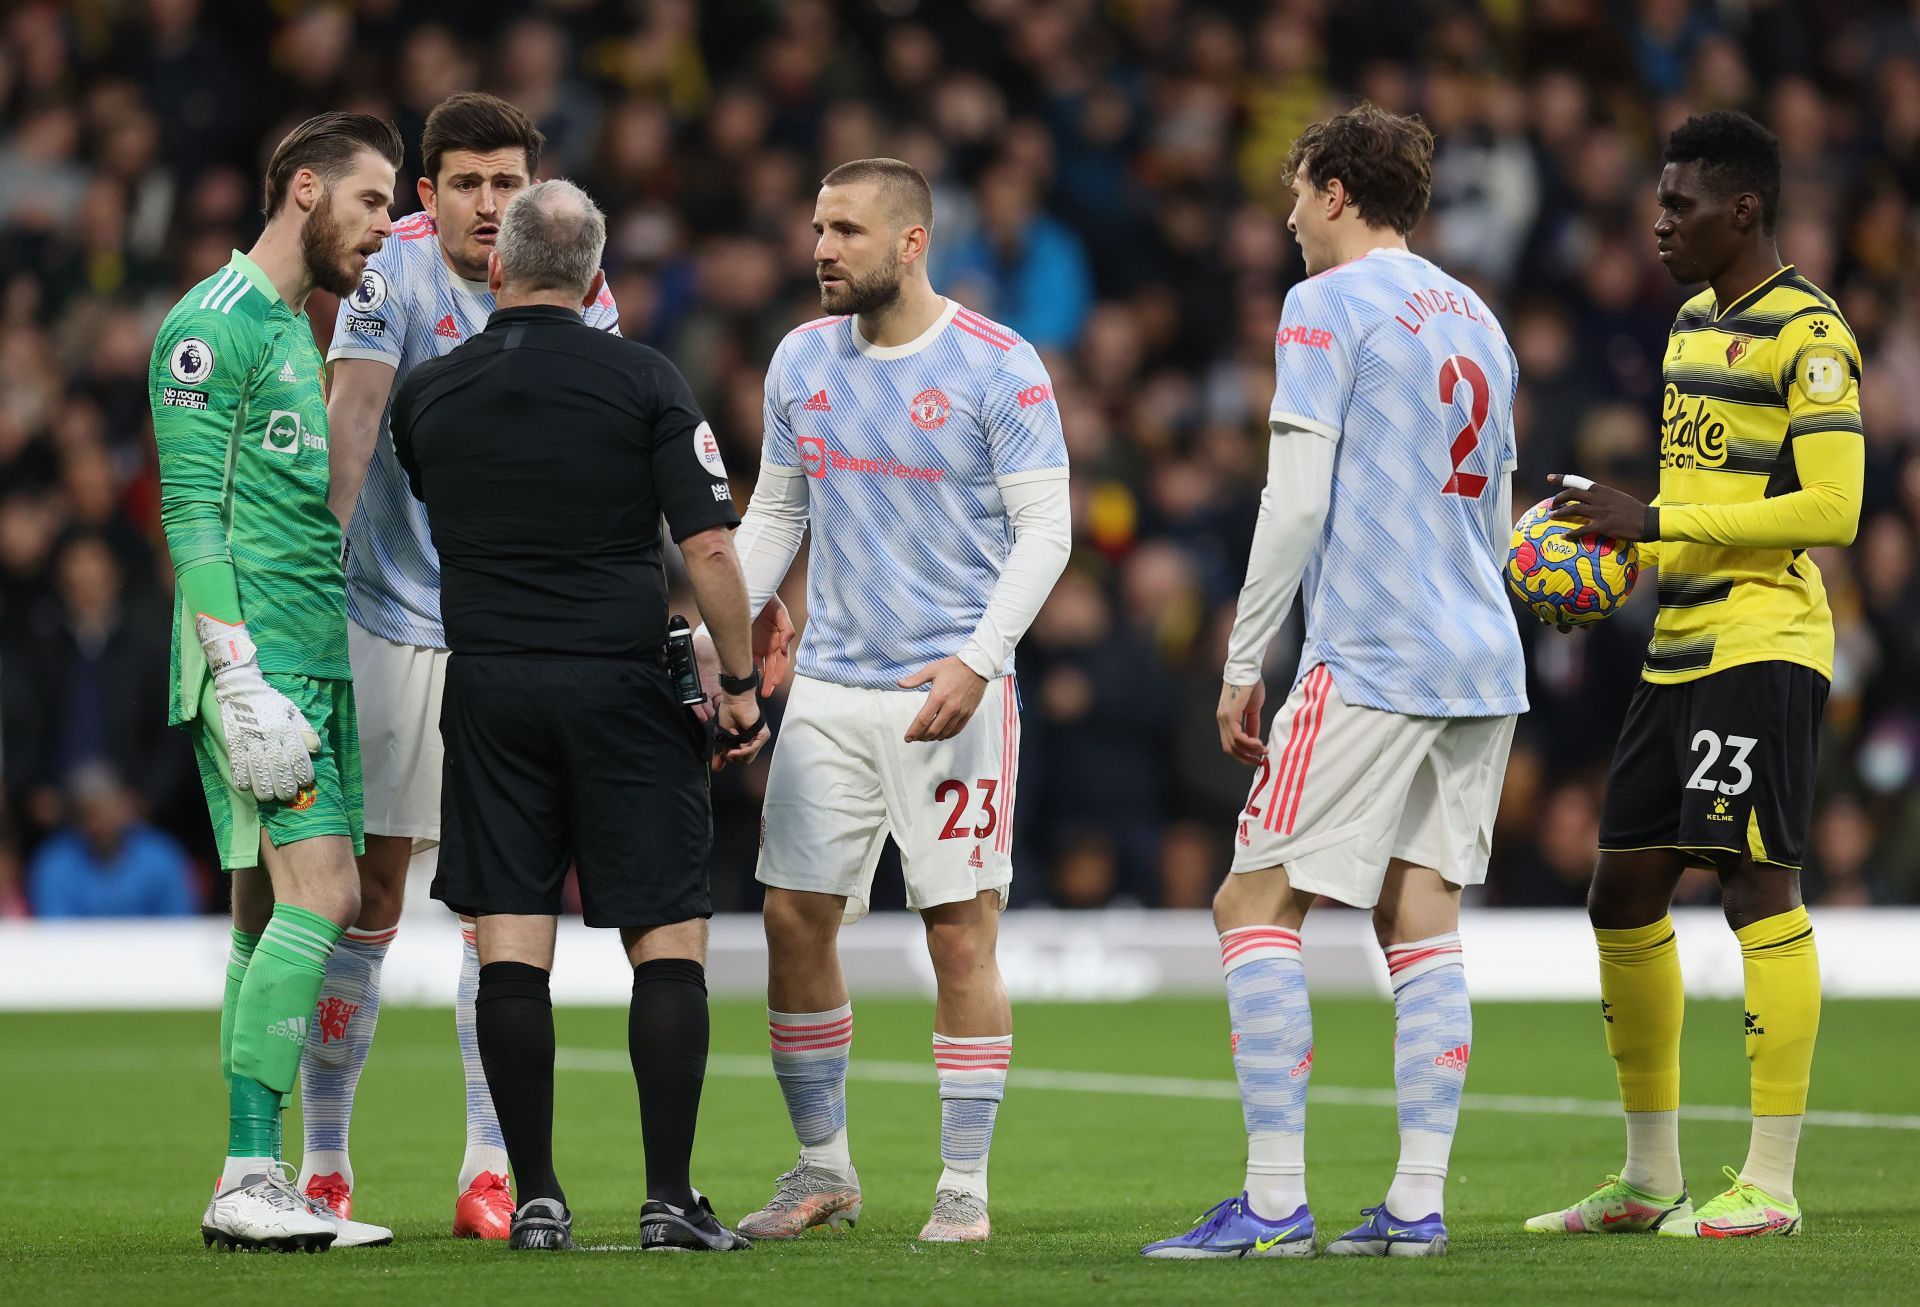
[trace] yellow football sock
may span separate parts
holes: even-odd
[[[1804,906],[1754,923],[1735,932],[1744,955],[1746,1048],[1749,1057],[1752,1111],[1757,1116],[1795,1116],[1805,1112],[1821,1004],[1820,977],[1811,923]]]
[[[1600,956],[1601,988],[1608,1049],[1615,1062],[1624,1110],[1631,1112],[1672,1112],[1679,1107],[1680,1041],[1684,1007],[1682,980],[1674,929],[1669,916],[1649,925],[1625,930],[1594,929]]]

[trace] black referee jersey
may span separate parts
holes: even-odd
[[[496,311],[484,331],[442,358],[419,366],[401,387],[390,417],[397,457],[424,503],[441,568],[441,608],[449,647],[439,725],[444,750],[441,849],[432,895],[465,915],[558,915],[568,867],[576,866],[583,916],[590,927],[647,928],[709,915],[706,867],[713,834],[704,737],[674,691],[661,657],[668,618],[659,526],[663,511],[676,540],[738,522],[715,441],[679,372],[657,351],[586,326],[578,313],[550,306]]]
[[[659,523],[663,511],[676,541],[709,528],[739,523],[717,444],[684,379],[668,359],[649,347],[586,326],[578,312],[544,305],[498,310],[480,335],[411,371],[393,403],[390,422],[397,458],[425,506],[441,570],[441,609],[448,646],[456,654],[618,657],[649,653],[662,645],[667,618]]]

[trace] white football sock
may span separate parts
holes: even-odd
[[[1385,1202],[1389,1214],[1408,1220],[1444,1215],[1444,1184],[1470,1057],[1472,1017],[1459,933],[1449,932],[1384,948],[1395,1002],[1395,1086],[1402,1150]]]
[[[1428,1215],[1444,1216],[1444,1189],[1453,1135],[1404,1128],[1400,1133],[1401,1143],[1399,1161],[1385,1201],[1389,1214],[1409,1220],[1418,1220]]]
[[[463,957],[456,994],[456,1030],[463,1064],[466,1092],[466,1149],[457,1183],[459,1191],[464,1192],[482,1172],[491,1172],[504,1176],[509,1173],[509,1159],[479,1053],[475,1009],[480,967],[475,928],[463,922]]]
[[[1654,1198],[1679,1196],[1685,1189],[1679,1151],[1677,1110],[1651,1112],[1626,1112],[1627,1156],[1621,1174],[1622,1180]]]
[[[768,1009],[771,1060],[800,1148],[801,1162],[845,1176],[851,1168],[846,1120],[846,1084],[853,1027],[851,1003],[830,1010],[808,1013],[787,1013]]]
[[[1770,1196],[1789,1203],[1793,1202],[1793,1183],[1798,1145],[1804,1120],[1802,1115],[1786,1116],[1757,1116],[1753,1118],[1749,1154],[1740,1174],[1740,1180],[1758,1187]]]
[[[938,1075],[942,1125],[940,1145],[943,1169],[935,1191],[953,1189],[971,1194],[984,1202],[988,1199],[987,1172],[990,1148],[999,1106],[1003,1100],[1011,1055],[1012,1035],[964,1037],[933,1034],[932,1045]]]
[[[398,927],[377,930],[348,929],[329,955],[322,988],[316,1003],[314,1026],[303,1051],[300,1076],[304,1144],[297,1186],[303,1190],[314,1176],[339,1174],[350,1191],[355,1182],[348,1152],[349,1127],[358,1083],[371,1049],[380,1005],[380,977],[385,956]]]
[[[228,1157],[225,1161],[218,1188],[220,1192],[225,1192],[235,1187],[248,1177],[276,1174],[276,1159],[260,1157]]]
[[[1304,1132],[1262,1133],[1249,1135],[1245,1185],[1249,1205],[1255,1214],[1270,1221],[1280,1221],[1290,1216],[1307,1202],[1305,1182]]]
[[[1313,1036],[1310,1006],[1296,932],[1275,925],[1231,928],[1218,936],[1228,998],[1234,1063],[1248,1142],[1245,1191],[1254,1214],[1270,1220],[1284,1220],[1306,1203],[1304,1145],[1306,1091],[1313,1060]]]

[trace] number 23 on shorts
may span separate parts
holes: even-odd
[[[1745,792],[1753,782],[1754,774],[1746,759],[1759,741],[1755,738],[1728,734],[1723,737],[1710,730],[1701,729],[1694,735],[1689,750],[1701,758],[1686,784],[1687,789],[1715,792],[1727,796],[1736,796]],[[1721,762],[1723,747],[1730,755],[1726,760],[1722,779],[1715,779],[1716,764]]]
[[[938,838],[944,840],[969,838],[984,839],[997,831],[1000,817],[994,803],[999,782],[992,778],[977,780],[971,790],[967,782],[957,779],[943,780],[934,791],[935,803],[953,805]],[[968,813],[970,796],[976,792],[983,817],[979,824],[970,826],[963,823]]]

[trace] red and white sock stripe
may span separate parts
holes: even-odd
[[[1273,790],[1262,821],[1266,829],[1279,834],[1292,834],[1315,745],[1333,685],[1330,670],[1323,664],[1312,669],[1304,681],[1304,698],[1289,727],[1288,741],[1274,770]]]
[[[933,1055],[940,1080],[982,1081],[1005,1078],[1010,1065],[1012,1042],[1011,1035],[978,1037],[950,1037],[935,1033],[932,1038]]]
[[[852,1007],[848,1004],[826,1012],[795,1015],[768,1010],[770,1043],[775,1060],[845,1057],[850,1047],[853,1027]]]
[[[1397,988],[1415,979],[1447,966],[1464,966],[1462,943],[1457,931],[1420,940],[1386,947],[1384,951],[1392,987]]]
[[[463,925],[461,931],[464,945],[470,948],[477,948],[477,927],[472,925]]]
[[[1256,926],[1230,929],[1219,936],[1223,973],[1230,973],[1237,968],[1250,962],[1272,959],[1298,961],[1300,956],[1300,937],[1296,932],[1275,926]]]
[[[350,927],[343,933],[343,939],[354,944],[366,947],[384,948],[389,945],[397,934],[398,925],[380,930],[365,930]]]

